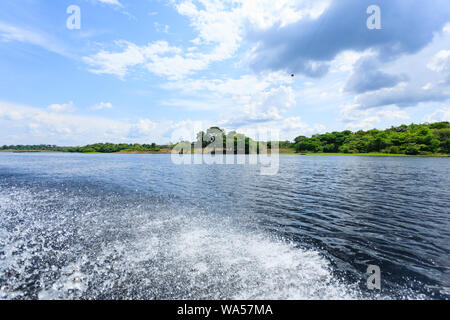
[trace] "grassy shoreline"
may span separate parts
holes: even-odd
[[[363,156],[384,157],[450,157],[450,155],[442,154],[417,155],[396,154],[376,153],[309,153],[281,152],[278,154],[283,155],[305,155],[334,156]]]
[[[294,151],[280,150],[282,151],[277,154],[282,155],[288,155],[309,156],[313,155],[324,156],[359,156],[386,157],[441,157],[445,158],[450,156],[449,154],[438,154],[416,155],[397,154],[375,153],[311,153],[305,152],[297,153]],[[79,154],[146,154],[150,155],[159,154],[171,154],[171,150],[162,150],[158,152],[154,151],[144,152],[132,151],[128,152],[124,151],[112,153],[91,152],[89,153],[76,153]],[[39,150],[22,150],[18,151],[14,150],[0,150],[1,153],[72,153],[70,152],[57,151]]]

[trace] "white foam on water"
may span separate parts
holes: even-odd
[[[271,238],[266,235],[236,230],[229,226],[219,224],[213,227],[206,223],[197,221],[175,237],[170,244],[181,263],[190,266],[200,274],[209,276],[208,271],[214,275],[210,278],[217,280],[214,276],[215,272],[219,271],[218,276],[227,278],[237,284],[238,289],[226,298],[237,299],[353,299],[358,297],[356,290],[349,287],[333,278],[329,264],[318,252],[299,248],[290,243]]]
[[[175,216],[171,213],[166,213],[167,220],[157,219],[154,224],[149,222],[136,228],[134,240],[127,244],[119,241],[106,245],[96,256],[96,260],[81,258],[75,264],[77,270],[91,270],[84,279],[77,275],[81,282],[95,283],[95,295],[107,295],[120,288],[118,295],[126,298],[217,299],[354,299],[359,297],[357,290],[334,279],[328,262],[317,252],[299,248],[292,244],[253,232],[237,229],[215,217],[184,215]],[[89,295],[88,288],[82,284],[75,286],[73,273],[63,273],[51,290],[41,293],[40,297],[60,299],[78,291],[78,296]]]
[[[97,208],[95,199],[89,208],[83,208],[75,198],[65,202],[65,196],[53,191],[44,199],[27,190],[4,191],[0,189],[0,218],[6,219],[7,212],[14,211],[19,222],[12,232],[0,223],[0,275],[0,299],[27,298],[52,299],[352,299],[365,298],[355,285],[346,283],[344,279],[336,279],[329,261],[317,251],[303,248],[265,232],[239,224],[233,216],[223,216],[186,207],[168,209],[150,208],[129,205],[116,207]],[[49,205],[58,199],[66,205],[53,207]],[[52,215],[45,220],[42,215],[49,207]]]

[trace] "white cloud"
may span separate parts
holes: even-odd
[[[159,41],[151,43],[145,46],[138,46],[132,43],[125,41],[117,41],[116,43],[125,49],[120,52],[110,52],[103,50],[94,55],[84,57],[83,60],[92,67],[89,71],[98,74],[110,74],[118,76],[122,78],[130,72],[130,68],[139,65],[144,67],[149,71],[159,76],[163,76],[173,80],[181,79],[197,71],[205,69],[213,62],[226,58],[217,52],[218,46],[211,54],[205,54],[198,52],[189,52],[184,54],[180,48],[170,46],[166,41]]]
[[[93,67],[90,71],[99,74],[112,74],[122,78],[130,71],[130,67],[140,66],[157,75],[173,80],[181,79],[198,71],[206,69],[214,62],[221,61],[232,58],[240,47],[247,28],[263,28],[271,26],[277,23],[286,24],[291,23],[308,16],[316,17],[328,6],[330,1],[326,0],[312,2],[284,0],[275,2],[267,0],[262,1],[250,0],[228,0],[224,1],[210,0],[195,1],[185,0],[181,1],[171,1],[177,12],[190,20],[190,24],[198,34],[191,42],[201,47],[199,51],[189,49],[183,50],[177,47],[169,47],[174,50],[157,52],[147,56],[142,52],[159,45],[161,41],[142,47],[130,42],[120,41],[115,43],[125,46],[124,50],[117,52],[110,52],[102,50],[96,54],[84,58],[85,62]],[[155,26],[159,31],[168,32],[168,27],[155,22]]]
[[[202,59],[197,55],[192,55],[194,58],[184,57],[180,55],[173,55],[175,56],[166,57],[156,56],[151,59],[146,65],[147,70],[157,75],[161,76],[165,76],[172,80],[180,79],[196,71],[205,69],[209,65],[210,61],[209,59]]]
[[[331,66],[330,73],[339,72],[346,72],[354,70],[355,63],[359,60],[364,57],[373,56],[377,54],[370,49],[363,52],[359,52],[351,50],[344,51],[338,54],[335,59],[331,62]]]
[[[279,113],[282,108],[290,108],[293,101],[287,102],[278,109],[271,110],[271,105],[283,96],[289,100],[289,88],[279,88],[265,93],[265,98],[260,100],[260,105],[249,107],[258,109],[257,116],[265,121],[242,121],[238,123],[232,120],[208,121],[193,120],[173,121],[167,120],[159,121],[142,118],[135,121],[116,120],[103,117],[79,115],[72,113],[57,112],[51,109],[42,109],[10,103],[0,102],[0,135],[2,139],[1,144],[36,144],[45,143],[70,146],[100,142],[129,143],[148,143],[153,142],[162,143],[177,142],[183,140],[193,141],[198,132],[217,125],[224,128],[250,134],[262,130],[279,130],[282,139],[291,139],[299,135],[306,135],[321,132],[326,128],[322,125],[311,126],[301,121],[300,117],[292,117],[280,120],[269,112]],[[246,120],[242,118],[238,120]]]
[[[274,88],[270,90],[262,92],[251,97],[250,101],[242,107],[238,108],[236,117],[231,122],[260,122],[276,120],[282,120],[282,114],[296,105],[295,96],[291,87],[280,86],[279,88]]]
[[[128,143],[148,143],[155,142],[159,143],[178,142],[180,137],[192,140],[197,132],[217,123],[186,120],[177,122],[167,120],[163,121],[156,121],[144,118],[133,121],[116,120],[103,117],[78,115],[79,114],[57,112],[50,109],[43,109],[0,101],[0,144],[37,144],[44,143],[70,146],[101,142]],[[185,136],[179,135],[183,132],[190,134]]]
[[[82,58],[85,62],[93,67],[90,71],[97,74],[110,74],[115,75],[120,77],[124,77],[128,71],[128,68],[139,64],[144,62],[144,58],[139,47],[131,43],[125,42],[118,42],[118,44],[127,46],[123,52],[117,53],[111,53],[103,50],[92,56]]]
[[[170,26],[169,25],[161,24],[157,22],[154,22],[154,26],[156,31],[159,32],[165,33],[168,34],[170,29]]]
[[[158,126],[157,122],[154,122],[148,119],[140,119],[136,124],[132,125],[129,131],[128,136],[132,138],[138,138],[151,135],[157,127]]]
[[[294,83],[291,77],[282,72],[277,72],[275,73],[268,73],[264,75],[243,75],[238,78],[210,79],[185,79],[164,84],[162,87],[168,89],[181,90],[186,93],[206,91],[217,94],[235,96],[242,96],[255,94],[266,90],[271,87],[283,84],[288,85]]]
[[[0,119],[8,121],[20,121],[26,118],[27,114],[23,112],[24,108],[20,106],[13,104],[2,102],[0,102]]]
[[[3,134],[5,140],[10,136],[16,137],[14,141],[9,140],[4,142],[9,144],[20,143],[48,143],[66,145],[92,143],[90,142],[113,140],[118,141],[122,141],[122,134],[128,130],[129,124],[104,118],[80,116],[79,115],[59,112],[58,108],[42,109],[3,102],[0,102],[0,119],[1,129],[6,128],[9,130]]]
[[[141,65],[149,71],[159,76],[163,76],[173,80],[181,79],[197,71],[206,69],[212,62],[226,59],[232,56],[226,50],[225,45],[221,44],[214,48],[211,53],[191,52],[184,53],[180,48],[170,46],[166,41],[159,41],[151,43],[145,46],[139,46],[127,41],[117,41],[116,45],[126,48],[120,52],[110,52],[102,50],[96,54],[82,58],[84,61],[92,67],[89,71],[98,74],[110,74],[118,76],[122,79],[130,71],[130,67]]]
[[[316,100],[322,91],[335,96],[339,89],[346,100],[338,105],[359,105],[347,113],[345,107],[341,112],[341,118],[346,112],[350,118],[364,111],[355,109],[370,109],[375,107],[382,110],[390,106],[396,106],[404,108],[417,106],[421,107],[429,102],[443,102],[450,98],[450,80],[448,76],[450,69],[448,47],[448,42],[450,38],[450,33],[436,33],[432,42],[417,53],[402,56],[395,60],[380,61],[379,71],[397,76],[403,76],[405,80],[390,88],[383,88],[370,92],[358,94],[347,92],[337,87],[332,87],[333,83],[347,83],[352,73],[365,71],[355,69],[355,65],[351,65],[362,57],[378,56],[378,52],[369,50],[365,52],[342,52],[332,61],[329,74],[319,82],[315,82],[314,91],[308,96],[308,100]],[[380,118],[385,119],[382,115],[377,115],[374,109],[364,119],[372,120],[358,126],[373,127]],[[404,110],[406,114],[412,115],[412,111]],[[334,104],[327,100],[326,104]],[[357,121],[352,125],[359,125]],[[389,120],[401,120],[399,118]],[[444,31],[448,29],[449,23]]]
[[[253,123],[249,122],[238,126],[228,126],[228,124],[223,125],[228,131],[233,130],[243,133],[254,139],[263,139],[261,140],[269,139],[271,134],[278,133],[280,140],[286,140],[293,141],[294,138],[301,135],[308,136],[319,133],[325,132],[326,128],[324,125],[320,124],[310,125],[302,121],[301,117],[291,117],[278,121],[269,121],[262,123]],[[269,137],[261,137],[260,134],[266,135]]]
[[[445,121],[450,121],[450,107],[448,106],[446,106],[439,109],[430,114],[425,116],[423,119],[423,121],[431,123]]]
[[[371,110],[367,109],[363,110],[359,109],[360,105],[356,104],[352,104],[354,105],[347,105],[342,107],[340,111],[340,120],[347,123],[349,122],[353,122],[360,121],[363,119],[368,118],[371,113]]]
[[[385,122],[391,122],[394,120],[405,120],[409,119],[409,115],[405,111],[400,109],[397,107],[386,107],[381,110],[377,108],[365,109],[361,109],[359,104],[355,104],[353,105],[347,105],[341,108],[340,113],[339,120],[345,123],[347,129],[355,130],[362,129],[366,130],[375,128],[378,123]]]
[[[94,110],[111,109],[113,107],[112,104],[113,103],[107,102],[101,102],[97,104],[92,107],[93,111]]]
[[[97,0],[98,2],[110,5],[121,7],[123,7],[123,5],[117,0]]]
[[[409,84],[402,83],[392,88],[385,88],[375,91],[362,94],[355,97],[355,101],[363,108],[383,107],[386,106],[393,105],[401,107],[412,107],[422,103],[444,101],[450,98],[450,88],[443,87],[429,88],[427,86],[423,87],[416,87],[416,84]]]
[[[47,110],[54,112],[72,112],[76,111],[76,109],[73,103],[73,101],[68,102],[70,103],[56,104],[48,105]]]
[[[341,110],[340,119],[348,126],[370,128],[385,121],[409,119],[406,111],[392,106],[408,107],[430,101],[441,101],[450,95],[450,88],[444,85],[442,74],[450,72],[450,52],[447,47],[450,38],[449,23],[444,29],[443,35],[437,35],[434,42],[420,52],[401,57],[394,61],[382,61],[380,68],[396,74],[408,73],[412,82],[357,96],[342,91],[357,61],[364,56],[378,54],[369,50],[364,52],[348,51],[340,52],[330,64],[330,72],[325,78],[309,80],[309,85],[300,74],[293,78],[283,72],[249,74],[244,55],[250,51],[252,43],[244,41],[252,33],[278,25],[287,25],[302,19],[315,19],[329,6],[330,1],[274,0],[174,0],[170,2],[183,17],[187,18],[195,34],[184,42],[153,41],[138,44],[128,41],[117,41],[109,46],[104,44],[82,59],[93,73],[114,75],[122,79],[137,72],[145,71],[165,78],[171,81],[161,83],[161,88],[173,91],[164,97],[163,105],[191,110],[216,111],[222,121],[210,123],[228,125],[232,129],[260,126],[273,126],[296,135],[325,128],[320,125],[310,125],[303,123],[298,115],[311,109],[320,117],[318,110],[331,111],[323,117],[329,121],[337,114],[336,106],[348,105]],[[120,122],[124,129],[116,136],[118,140],[130,137],[167,137],[169,132],[175,127],[182,131],[194,122],[187,121],[185,125],[175,122],[140,119]],[[55,51],[50,37],[0,23],[0,38],[4,41],[17,41],[31,43]],[[47,114],[63,113],[70,110],[63,104],[50,107],[46,110]],[[26,115],[10,110],[5,117],[21,121]],[[112,108],[111,103],[102,102],[90,108],[96,110]],[[96,0],[114,6],[125,4],[116,0]],[[168,30],[164,24],[155,23],[155,27],[163,32]],[[36,130],[44,128],[32,121],[28,127]],[[77,132],[75,127],[67,127],[60,132]],[[447,113],[442,109],[431,118],[436,118]],[[209,68],[211,72],[203,72],[200,79],[194,75]],[[292,110],[291,116],[286,118],[287,110]],[[222,64],[215,63],[235,58]],[[297,104],[298,110],[293,109]]]
[[[181,49],[170,46],[166,41],[158,41],[142,47],[126,41],[118,41],[117,44],[126,48],[121,52],[108,52],[103,50],[92,56],[84,57],[84,61],[93,67],[90,71],[99,74],[112,74],[122,78],[128,73],[130,68],[139,65],[145,66],[149,71],[161,76],[166,76],[171,79],[179,79],[195,71],[204,69],[211,61],[209,57],[201,54],[190,54],[186,56],[180,55]],[[171,56],[163,56],[169,54]]]
[[[433,84],[429,82],[427,83],[423,86],[422,87],[423,90],[431,90],[429,89],[433,88]]]
[[[42,32],[12,25],[0,21],[0,40],[7,42],[16,41],[31,44],[42,48],[48,51],[56,53],[62,55],[66,56],[70,56],[66,49],[63,48],[56,39]]]
[[[396,109],[392,110],[383,110],[379,111],[376,113],[378,117],[382,118],[380,119],[393,120],[405,120],[409,119],[409,115],[403,110]]]
[[[280,139],[285,140],[292,140],[296,137],[302,135],[306,136],[310,136],[314,134],[323,133],[326,131],[326,126],[322,124],[318,124],[310,125],[302,121],[300,117],[290,117],[285,119],[280,123],[279,128],[281,136]]]
[[[229,107],[229,104],[223,101],[218,102],[208,98],[201,99],[198,97],[197,99],[181,98],[176,98],[166,99],[160,103],[163,105],[170,107],[179,108],[192,111],[207,111],[216,110]]]
[[[446,72],[450,71],[450,50],[441,50],[436,54],[427,66],[429,69],[438,72]]]
[[[448,23],[444,26],[443,31],[443,32],[448,33],[450,33],[450,23]]]

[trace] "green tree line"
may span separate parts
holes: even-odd
[[[64,147],[60,147],[55,145],[47,145],[41,144],[43,145],[5,145],[1,147],[0,146],[0,150],[5,150],[24,151],[65,151],[69,148]]]
[[[193,153],[196,148],[206,149],[210,148],[214,148],[213,153],[223,153],[230,152],[230,148],[236,154],[240,154],[259,153],[261,148],[261,144],[248,137],[243,134],[231,131],[227,134],[225,130],[218,127],[210,127],[206,132],[202,131],[197,134],[196,141],[191,143],[192,151]]]
[[[450,154],[450,122],[440,122],[429,124],[417,124],[403,125],[383,130],[374,129],[366,131],[361,130],[354,132],[348,130],[314,135],[312,137],[298,136],[292,141],[278,141],[279,149],[289,149],[301,153],[307,152],[316,153],[379,153],[417,155],[438,154]],[[206,132],[202,131],[197,134],[196,141],[192,142],[186,141],[181,143],[193,152],[198,148],[213,148],[218,152],[226,153],[228,147],[233,146],[234,153],[259,153],[265,144],[270,151],[273,141],[263,144],[235,131],[226,132],[218,127],[211,127]],[[50,151],[88,153],[146,152],[159,152],[163,149],[172,149],[175,145],[139,144],[126,144],[99,143],[78,147],[61,147],[54,145],[13,145],[0,147],[0,150],[27,151]]]
[[[159,146],[155,143],[149,144],[124,144],[102,143],[98,143],[96,144],[92,144],[80,147],[60,147],[53,145],[6,145],[0,148],[0,150],[27,151],[53,151],[62,152],[85,153],[106,153],[129,152],[159,152],[161,148],[165,147],[169,148],[169,146]]]
[[[93,144],[81,147],[75,147],[69,148],[68,152],[94,153],[108,153],[129,152],[158,152],[161,150],[161,146],[156,145],[156,143],[148,144],[124,144],[102,143],[96,143],[98,144]]]
[[[294,139],[296,152],[331,153],[380,153],[397,154],[418,155],[435,154],[439,153],[450,154],[450,122],[438,122],[440,123],[403,125],[383,130],[379,130],[375,129],[367,131],[360,130],[356,132],[348,131],[334,132],[314,135],[309,138],[302,135]]]

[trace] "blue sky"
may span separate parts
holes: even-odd
[[[77,145],[98,142],[175,142],[181,139],[192,139],[195,132],[214,125],[252,135],[257,129],[278,130],[282,139],[334,130],[384,128],[400,123],[450,121],[450,3],[445,0],[279,0],[143,0],[139,1],[123,0],[2,0],[0,7],[0,144],[27,144],[48,143],[62,145]],[[66,22],[70,15],[66,11],[71,4],[80,7],[81,29],[67,29]],[[368,29],[366,22],[370,15],[366,11],[370,5],[378,5],[381,15],[381,29]]]

